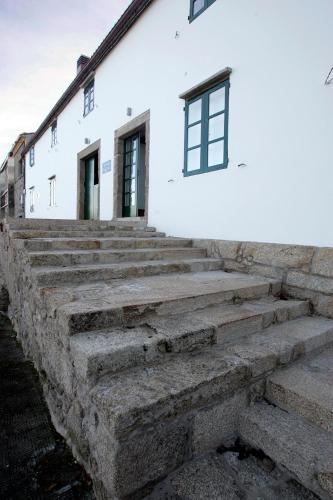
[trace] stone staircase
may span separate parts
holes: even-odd
[[[205,250],[194,248],[190,239],[170,238],[139,221],[135,223],[83,221],[8,220],[3,223],[0,256],[11,300],[11,313],[25,350],[34,361],[42,377],[46,398],[54,421],[94,479],[97,497],[103,499],[137,499],[146,497],[166,499],[260,498],[316,498],[332,498],[332,372],[328,362],[333,342],[333,321],[323,317],[312,317],[308,301],[280,300],[281,283],[277,280],[223,271],[223,259],[208,258]],[[272,465],[270,472],[263,467],[265,461]],[[241,461],[237,459],[245,449],[246,457]]]

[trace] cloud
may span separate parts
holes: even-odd
[[[129,0],[71,0],[54,2],[54,0],[0,0],[0,44],[2,51],[2,61],[0,71],[0,94],[1,98],[0,131],[0,163],[7,153],[11,145],[19,134],[24,131],[34,131],[39,125],[65,89],[75,76],[77,58],[82,54],[91,55],[130,2]]]

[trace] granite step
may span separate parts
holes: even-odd
[[[35,267],[32,271],[33,275],[37,281],[38,286],[42,287],[55,286],[62,286],[68,284],[75,284],[107,281],[115,279],[135,278],[145,276],[151,276],[172,273],[188,273],[210,271],[214,271],[223,269],[223,261],[219,259],[209,258],[201,258],[199,259],[163,260],[158,260],[117,263],[113,264],[97,264],[70,266],[63,268],[58,266],[52,267]]]
[[[10,237],[14,239],[51,238],[67,238],[86,237],[88,236],[94,238],[109,238],[112,234],[112,237],[128,237],[130,233],[131,237],[146,238],[160,238],[165,236],[165,233],[142,230],[132,230],[130,231],[126,228],[117,228],[113,230],[91,230],[89,231],[80,229],[64,230],[44,230],[34,229],[10,230]]]
[[[144,236],[140,238],[128,237],[117,238],[113,237],[105,238],[91,238],[87,237],[75,238],[51,238],[24,240],[23,241],[24,248],[28,251],[68,250],[71,249],[76,250],[81,249],[90,250],[90,249],[94,250],[98,249],[102,250],[111,249],[131,249],[154,248],[165,248],[192,247],[192,240],[190,239],[165,237],[161,238],[157,237],[153,238],[145,238]]]
[[[288,471],[302,484],[323,499],[333,498],[333,435],[309,423],[297,415],[289,413],[277,407],[264,403],[257,403],[242,413],[239,426],[241,438],[255,448],[261,450],[273,460]]]
[[[105,439],[118,448],[111,465],[113,472],[110,482],[110,489],[116,484],[119,489],[116,493],[121,497],[165,476],[188,459],[187,450],[200,449],[202,439],[210,441],[210,449],[216,449],[221,443],[220,422],[222,413],[220,409],[228,398],[240,391],[250,391],[254,383],[262,380],[279,366],[287,364],[317,348],[324,348],[333,332],[333,321],[310,318],[302,318],[269,328],[263,333],[254,334],[235,345],[217,345],[198,352],[180,354],[163,363],[159,363],[145,368],[139,367],[102,377],[90,392],[90,397],[94,410],[99,433],[97,438],[99,442]],[[251,434],[255,438],[259,434],[247,430],[246,424],[242,424],[241,430],[245,440],[251,442]],[[94,450],[96,460],[103,461],[103,447]],[[278,440],[281,431],[276,424],[271,438]],[[270,446],[265,452],[270,455]],[[125,481],[130,476],[131,482]],[[260,440],[258,448],[262,445]]]
[[[226,273],[222,271],[205,272],[165,275],[128,279],[116,280],[105,282],[41,289],[51,309],[56,310],[70,334],[115,326],[134,325],[152,316],[174,314],[201,309],[209,305],[215,305],[225,302],[232,302],[279,294],[281,289],[281,282],[272,279],[236,273]]]
[[[117,250],[113,249],[99,250],[72,250],[68,251],[60,250],[33,252],[29,252],[29,261],[32,266],[45,266],[52,267],[57,266],[62,267],[79,265],[100,264],[105,264],[127,262],[152,261],[170,260],[193,259],[203,258],[207,257],[207,251],[203,249],[189,248],[180,248],[182,247],[170,248],[165,248],[121,249]]]
[[[132,222],[116,221],[84,220],[62,219],[6,219],[5,222],[7,228],[11,230],[22,230],[35,229],[52,230],[83,229],[88,231],[93,230],[112,230],[118,228],[130,231],[134,229],[139,230],[155,231],[156,229],[152,227],[148,227],[145,221]]]
[[[266,390],[266,396],[271,402],[288,411],[297,413],[310,422],[327,431],[333,433],[333,349],[329,349],[312,359],[305,361],[285,370],[278,372],[268,379]]]
[[[174,354],[197,351],[216,344],[224,344],[239,341],[246,336],[263,330],[274,324],[292,320],[309,313],[309,306],[307,302],[299,301],[282,301],[272,297],[235,305],[227,305],[211,306],[201,310],[183,314],[149,319],[143,324],[130,329],[124,328],[79,333],[71,338],[71,349],[75,363],[76,372],[81,379],[93,383],[104,374],[139,366],[146,366],[150,364],[164,361]]]
[[[257,457],[250,452],[246,458],[242,457],[239,452],[227,451],[223,453],[211,453],[196,459],[192,460],[171,474],[148,495],[143,498],[147,500],[240,500],[318,500],[318,497],[298,483],[285,473],[278,469],[275,464],[264,458]]]

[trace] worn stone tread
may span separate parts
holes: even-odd
[[[298,413],[311,422],[325,430],[333,433],[333,349],[329,349],[312,359],[310,359],[275,374],[268,379],[266,392],[267,398],[284,409]]]
[[[136,278],[142,276],[149,276],[183,272],[182,273],[214,271],[223,269],[223,260],[211,258],[184,259],[178,260],[159,260],[134,262],[110,263],[68,266],[63,268],[58,266],[50,267],[37,267],[33,268],[33,274],[37,279],[38,283],[40,287],[71,284],[96,281],[99,282],[114,279]]]
[[[90,331],[94,323],[97,328],[120,325],[135,321],[150,314],[161,314],[180,313],[202,308],[211,305],[243,299],[254,299],[280,292],[280,282],[271,279],[220,271],[203,272],[165,275],[119,280],[114,280],[110,283],[98,283],[48,289],[44,289],[44,295],[50,300],[54,307],[68,322],[69,327],[71,332]]]
[[[279,323],[296,318],[308,313],[308,303],[300,301],[283,301],[273,298],[265,298],[254,302],[250,301],[239,305],[226,305],[212,306],[198,311],[177,315],[148,319],[144,325],[129,329],[125,328],[87,332],[75,335],[71,340],[71,347],[77,372],[82,379],[88,381],[108,372],[115,372],[119,370],[136,366],[144,365],[164,359],[172,353],[189,352],[202,349],[208,346],[225,342],[234,342],[242,337],[261,330],[275,323]]]
[[[10,230],[10,237],[14,239],[49,238],[62,238],[83,237],[87,237],[87,231],[82,229],[64,230],[53,230],[24,229],[20,230]],[[93,229],[88,232],[90,237],[102,237],[106,238],[111,236],[118,237],[128,237],[130,231],[126,228],[120,227],[113,230],[101,230],[101,231]],[[165,233],[160,232],[148,231],[141,229],[133,229],[130,233],[132,237],[145,238],[151,237],[153,238],[157,237],[160,238],[165,236]]]
[[[301,318],[283,324],[270,327],[265,332],[252,335],[243,341],[227,348],[220,346],[214,346],[199,353],[181,354],[164,363],[145,368],[136,368],[117,374],[105,375],[92,391],[93,400],[113,432],[120,434],[163,418],[167,418],[209,403],[247,384],[258,376],[270,372],[279,365],[286,364],[308,351],[325,346],[333,332],[333,321],[319,318]]]
[[[207,254],[205,250],[188,247],[164,247],[160,248],[119,249],[98,249],[94,250],[90,249],[80,249],[62,250],[58,249],[54,250],[29,252],[29,259],[33,266],[59,266],[84,265],[92,263],[112,263],[130,261],[141,261],[173,259],[176,260],[206,257]]]
[[[40,251],[52,249],[98,249],[106,249],[111,248],[116,249],[135,248],[176,247],[192,247],[192,240],[183,238],[169,237],[160,238],[160,237],[151,238],[124,237],[108,237],[92,238],[88,236],[83,237],[63,238],[36,238],[23,241],[24,248],[30,251]]]
[[[289,413],[277,407],[263,403],[258,403],[244,411],[240,420],[240,434],[243,439],[252,446],[263,451],[273,460],[290,471],[299,482],[324,498],[328,498],[333,492],[333,435],[307,422],[300,417]]]

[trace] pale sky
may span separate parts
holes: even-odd
[[[81,54],[91,55],[130,2],[130,0],[0,0],[0,44],[1,54],[0,77],[0,165],[18,135],[23,132],[32,132],[36,130],[76,74],[76,61]]]

